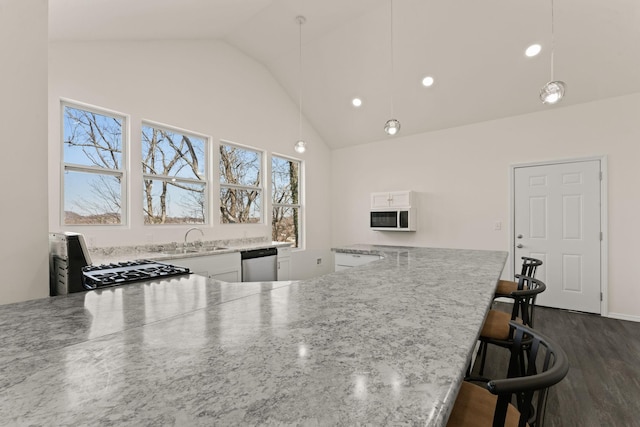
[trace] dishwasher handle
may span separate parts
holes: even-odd
[[[243,251],[241,251],[241,260],[251,259],[264,257],[271,256],[277,256],[277,248],[273,247],[268,248],[258,249]]]

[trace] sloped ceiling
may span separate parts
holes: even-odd
[[[393,46],[391,42],[391,0],[49,0],[50,40],[107,40],[216,39],[223,40],[264,64],[296,103],[300,86],[299,59],[299,27],[295,19],[300,14],[308,20],[302,27],[303,70],[302,75],[303,114],[331,148],[338,148],[389,138],[383,131],[384,124],[392,115],[402,123],[401,136],[566,106],[640,91],[640,1],[634,0],[554,0],[555,45],[554,78],[567,82],[566,98],[556,106],[543,106],[538,97],[539,89],[551,78],[551,0],[394,0],[393,5]],[[541,43],[543,52],[535,58],[524,57],[524,48],[533,43]],[[429,88],[421,87],[421,79],[427,75],[434,76],[435,84]],[[362,107],[355,109],[349,101],[356,96],[363,100]]]

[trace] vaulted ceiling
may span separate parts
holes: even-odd
[[[538,97],[539,90],[551,78],[551,0],[394,0],[393,5],[393,45],[391,41],[391,0],[49,0],[49,40],[115,40],[216,39],[224,41],[264,64],[296,103],[300,86],[298,14],[305,16],[307,21],[302,27],[303,53],[303,114],[331,148],[338,148],[389,138],[383,131],[384,124],[392,115],[402,123],[401,135],[408,135],[571,105],[640,91],[640,2],[636,0],[554,0],[555,46],[555,79],[566,81],[567,91],[564,101],[554,106],[543,106]],[[524,50],[532,43],[542,44],[542,52],[534,58],[525,57]],[[430,88],[422,87],[421,80],[428,75],[436,80]],[[355,109],[350,102],[353,97],[362,98],[363,106]]]

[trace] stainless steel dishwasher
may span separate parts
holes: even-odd
[[[241,252],[242,273],[242,282],[249,282],[277,281],[277,249],[273,247],[261,249],[249,250]]]

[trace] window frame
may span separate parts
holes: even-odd
[[[266,175],[265,171],[267,171],[266,164],[267,155],[266,151],[253,147],[232,142],[228,140],[220,139],[217,149],[217,161],[218,193],[217,197],[218,201],[218,207],[217,212],[219,220],[218,223],[222,226],[245,225],[259,225],[261,226],[266,224],[266,204],[265,195]],[[250,151],[260,154],[260,159],[259,164],[260,168],[259,173],[261,177],[259,186],[251,186],[239,184],[226,183],[222,182],[222,176],[220,172],[220,167],[221,157],[220,151],[222,146],[229,146],[244,150]],[[228,222],[223,222],[223,218],[220,212],[222,205],[221,193],[224,188],[251,191],[257,191],[261,200],[260,213],[260,220],[257,222],[238,222],[234,223]]]
[[[129,222],[128,185],[128,167],[130,144],[129,146],[130,118],[128,114],[68,99],[60,98],[60,166],[60,184],[59,199],[60,225],[64,227],[117,227],[128,226]],[[97,166],[90,166],[65,162],[65,116],[67,107],[121,120],[121,160],[119,169],[110,169]],[[65,197],[66,193],[65,182],[65,176],[67,172],[87,173],[97,175],[120,176],[120,222],[111,224],[107,223],[75,224],[69,224],[65,222]]]
[[[298,228],[297,245],[293,248],[300,250],[304,249],[305,241],[305,225],[306,225],[304,213],[304,185],[303,172],[304,164],[303,160],[289,156],[276,153],[271,153],[270,178],[270,189],[271,193],[270,197],[271,209],[270,217],[271,221],[270,228],[271,235],[273,236],[273,226],[272,221],[274,208],[279,207],[298,209]],[[281,159],[290,162],[294,162],[298,164],[298,187],[297,192],[298,204],[274,203],[273,182],[273,159],[275,158]]]
[[[166,175],[159,175],[144,173],[144,164],[141,155],[140,168],[142,186],[147,179],[169,182],[183,182],[187,184],[193,184],[204,185],[203,191],[204,201],[204,223],[146,223],[145,218],[144,207],[141,212],[143,226],[180,226],[209,225],[212,211],[210,204],[211,180],[211,163],[210,159],[211,141],[211,137],[192,131],[148,120],[142,120],[140,124],[140,150],[142,155],[142,149],[143,141],[142,134],[144,126],[193,137],[204,140],[204,150],[203,159],[205,163],[204,168],[204,180],[199,180],[192,178],[184,178]],[[145,196],[145,191],[143,186],[142,191],[143,201]]]

